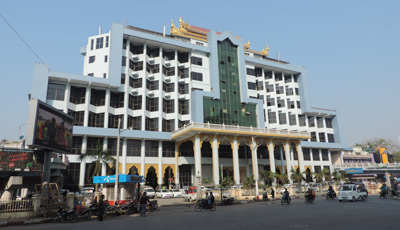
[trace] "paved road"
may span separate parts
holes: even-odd
[[[189,230],[199,229],[203,230],[214,229],[222,230],[229,229],[297,229],[349,229],[353,230],[382,229],[400,229],[400,223],[399,217],[400,211],[400,201],[388,199],[381,200],[376,196],[370,196],[366,201],[350,202],[340,202],[318,198],[314,204],[306,205],[303,199],[293,200],[291,205],[280,205],[279,201],[264,203],[256,203],[222,207],[218,206],[215,212],[207,211],[195,212],[193,205],[189,206],[161,207],[160,210],[149,214],[145,217],[141,217],[137,215],[109,218],[102,222],[96,220],[92,220],[88,222],[82,221],[75,224],[66,223],[56,224],[47,224],[7,227],[1,229],[55,229],[59,230],[70,229],[94,229],[98,230],[137,229],[191,229]]]

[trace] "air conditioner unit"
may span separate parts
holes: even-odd
[[[133,57],[132,60],[135,61],[139,61],[139,57]]]
[[[132,95],[138,95],[139,93],[137,90],[135,91],[134,92],[133,90]]]
[[[166,83],[170,83],[172,81],[168,78],[166,78],[165,81]]]
[[[167,99],[170,99],[171,97],[171,95],[169,94],[165,94],[165,96],[163,96]]]
[[[154,59],[150,59],[149,62],[149,64],[154,64],[155,62],[155,60]]]
[[[151,75],[147,78],[150,80],[154,80],[155,79],[154,75]]]
[[[184,83],[186,81],[183,79],[179,79],[179,83]]]
[[[149,91],[148,94],[148,96],[153,97],[154,97],[155,94],[154,91]]]
[[[132,74],[132,78],[136,79],[139,78],[139,74],[135,72],[135,73]]]
[[[170,67],[172,65],[168,62],[166,63],[165,64],[166,67]]]

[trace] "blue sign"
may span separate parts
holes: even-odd
[[[144,177],[144,176],[135,175],[131,175],[119,174],[118,177],[118,182],[121,183],[140,183],[145,182]],[[111,183],[115,183],[115,175],[110,175],[106,176],[94,176],[93,179],[93,183],[96,184]]]
[[[362,174],[363,172],[363,168],[347,168],[349,169],[345,169],[345,172],[348,174]]]

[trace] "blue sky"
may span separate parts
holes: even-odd
[[[313,106],[335,109],[340,112],[346,144],[350,146],[357,142],[376,137],[389,138],[398,143],[400,134],[400,75],[398,69],[400,65],[400,1],[255,1],[250,0],[246,1],[118,1],[14,1],[0,1],[0,13],[6,18],[46,64],[56,71],[81,74],[83,69],[83,57],[79,53],[80,47],[86,45],[88,37],[98,33],[98,26],[102,27],[103,32],[108,31],[112,22],[125,23],[138,27],[161,32],[164,24],[169,32],[171,18],[178,24],[179,17],[191,24],[217,31],[227,30],[251,42],[251,49],[261,51],[268,43],[270,58],[276,58],[278,53],[281,60],[307,67],[310,93]],[[28,115],[28,95],[31,91],[34,62],[40,62],[0,17],[0,101],[2,108],[0,115],[0,139],[18,139],[18,127],[26,122]],[[25,134],[26,125],[22,125],[21,134]]]

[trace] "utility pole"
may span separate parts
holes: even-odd
[[[120,124],[121,120],[122,119],[118,118],[118,133],[117,142],[116,165],[115,183],[114,194],[115,205],[117,204],[119,193],[119,183],[118,185],[119,179],[119,158],[120,140],[120,132],[121,134],[120,128]]]

